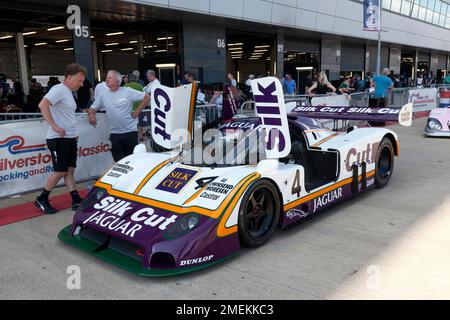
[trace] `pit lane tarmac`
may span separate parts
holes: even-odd
[[[266,246],[255,250],[243,250],[240,255],[209,269],[182,276],[159,279],[137,277],[64,244],[57,239],[57,233],[72,222],[73,212],[69,209],[52,216],[43,216],[0,227],[0,299],[380,299],[450,299],[450,232],[450,139],[423,138],[426,117],[414,121],[412,128],[390,127],[399,134],[401,153],[395,164],[394,174],[388,186],[380,190],[370,190],[353,200],[335,207],[310,220],[287,231],[278,231]],[[80,289],[73,289],[70,278],[76,268],[80,270]]]

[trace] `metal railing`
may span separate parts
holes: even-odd
[[[43,120],[43,117],[41,113],[0,113],[0,123],[4,121],[9,123],[14,122],[20,122],[36,120]]]

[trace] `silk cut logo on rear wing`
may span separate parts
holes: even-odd
[[[299,115],[313,118],[324,119],[349,120],[380,121],[390,121],[399,122],[400,125],[405,126],[412,126],[413,106],[410,102],[401,108],[377,108],[355,107],[327,106],[307,107],[301,106],[293,109],[293,113]]]

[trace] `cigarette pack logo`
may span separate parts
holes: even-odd
[[[199,171],[181,168],[177,168],[168,175],[156,188],[156,189],[178,194],[192,179]]]
[[[25,146],[25,139],[21,136],[11,136],[0,142],[0,149],[3,148],[7,148],[9,152],[9,153],[14,155],[33,152],[44,151],[46,150],[46,144],[33,145],[29,146]]]

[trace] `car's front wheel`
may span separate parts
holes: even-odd
[[[378,150],[377,155],[375,177],[375,184],[377,188],[381,188],[385,187],[388,183],[392,175],[394,167],[394,149],[392,143],[390,139],[385,137],[380,144]]]
[[[269,240],[276,228],[279,220],[281,201],[277,188],[270,182],[266,180],[259,180],[252,184],[244,195],[240,208],[239,217],[239,236],[241,245],[254,248],[262,245]]]

